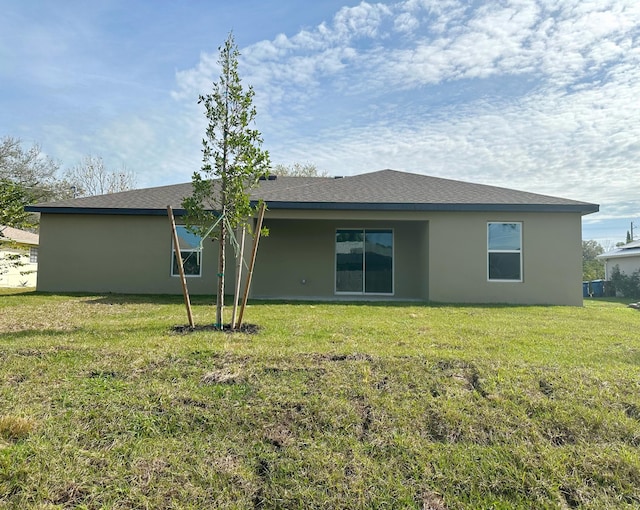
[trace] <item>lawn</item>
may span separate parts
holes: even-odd
[[[0,293],[0,508],[389,508],[448,509],[639,508],[640,500],[640,313],[616,301],[589,300],[583,308],[388,304],[252,303],[244,317],[261,328],[255,335],[206,331],[177,335],[172,327],[186,323],[186,312],[178,297],[44,295],[32,292]],[[198,324],[212,323],[215,312],[206,299],[195,298],[194,315]]]

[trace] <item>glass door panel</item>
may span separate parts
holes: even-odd
[[[391,231],[387,230],[366,230],[365,235],[365,293],[374,293],[389,294],[393,293],[393,235]]]
[[[364,237],[362,231],[354,230],[336,230],[336,292],[362,292],[363,288],[363,276],[364,270],[363,263]]]

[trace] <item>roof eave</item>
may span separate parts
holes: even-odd
[[[24,208],[28,212],[35,212],[51,214],[79,214],[102,215],[140,215],[167,216],[167,208],[158,209],[152,208],[102,208],[80,207],[67,207],[28,206]],[[174,215],[180,216],[185,214],[185,209],[173,209]]]
[[[599,211],[599,206],[595,204],[502,204],[480,203],[395,203],[323,202],[267,201],[268,209],[311,210],[342,210],[405,211],[414,211],[489,212],[537,212],[590,214]],[[140,215],[163,216],[167,214],[166,209],[146,208],[105,208],[71,207],[67,206],[61,207],[41,205],[43,206],[26,206],[25,211],[53,214],[127,215]],[[178,216],[185,215],[186,211],[182,209],[174,209],[174,214]],[[254,206],[257,201],[253,201]]]
[[[289,202],[267,201],[268,209],[332,210],[363,210],[406,211],[440,211],[485,212],[493,211],[502,212],[568,212],[588,214],[600,211],[597,204],[503,204],[477,203],[363,203],[323,202]]]

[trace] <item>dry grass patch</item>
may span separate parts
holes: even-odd
[[[239,370],[236,370],[228,368],[222,368],[205,374],[202,378],[203,384],[211,385],[218,384],[238,384],[244,382],[243,378]]]
[[[34,420],[17,416],[6,415],[4,416],[0,416],[0,438],[15,441],[25,439],[36,429],[36,423]]]

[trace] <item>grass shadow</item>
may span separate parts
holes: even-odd
[[[318,305],[329,306],[389,307],[394,308],[422,307],[437,308],[475,308],[479,307],[497,309],[502,309],[530,307],[546,307],[551,308],[564,305],[540,304],[496,303],[455,303],[432,301],[404,300],[393,300],[374,298],[365,298],[361,299],[307,299],[250,299],[248,305],[277,305],[300,306]],[[70,292],[66,293],[50,293],[33,290],[9,289],[16,292],[2,292],[0,295],[9,296],[19,296],[26,299],[40,297],[66,297],[87,298],[83,301],[90,304],[125,305],[134,304],[150,304],[167,305],[184,304],[184,297],[179,294],[135,294]],[[627,305],[633,300],[615,297],[602,297],[600,298],[585,298],[583,303],[596,302]],[[215,305],[215,295],[190,295],[191,305]],[[231,306],[233,302],[233,296],[225,294],[225,306]]]
[[[23,329],[15,331],[0,332],[0,340],[5,341],[11,341],[34,337],[34,336],[54,338],[71,334],[75,334],[81,329],[76,327],[71,328],[51,329],[40,330],[42,329]]]

